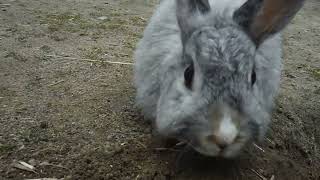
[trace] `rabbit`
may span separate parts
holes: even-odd
[[[134,83],[136,90],[136,103],[146,118],[151,120],[158,135],[186,142],[196,151],[206,156],[229,158],[237,157],[247,145],[253,142],[263,140],[270,124],[275,99],[279,90],[282,67],[282,41],[281,32],[291,21],[303,6],[305,0],[161,0],[144,31],[143,36],[138,43],[134,55]]]

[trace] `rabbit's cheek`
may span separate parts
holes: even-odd
[[[245,144],[246,143],[236,143],[231,145],[221,153],[221,156],[225,158],[233,158],[237,156],[241,151]]]
[[[248,141],[249,140],[245,137],[242,137],[238,136],[236,140],[222,151],[220,155],[221,156],[225,158],[233,158],[239,155],[243,149],[246,145]]]
[[[205,146],[194,147],[195,150],[200,153],[207,156],[211,156],[214,157],[219,156],[220,152],[221,152],[219,148],[216,146],[211,145],[211,147]]]

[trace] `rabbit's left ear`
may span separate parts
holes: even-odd
[[[247,0],[247,2],[238,9],[234,14],[233,18],[238,24],[244,28],[244,29],[249,35],[257,45],[259,45],[270,36],[280,31],[288,25],[288,24],[302,7],[305,0]]]
[[[178,24],[180,28],[181,32],[181,38],[184,45],[185,42],[196,28],[198,27],[201,22],[201,19],[204,14],[210,11],[210,7],[209,2],[208,0],[176,0],[176,13]]]

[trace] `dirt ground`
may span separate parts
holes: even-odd
[[[302,180],[309,179],[320,180],[320,0],[308,0],[305,6],[285,31],[284,50],[284,67],[281,92],[277,102],[272,125],[265,142],[258,144],[263,150],[253,146],[248,148],[239,158],[229,161],[203,157],[193,152],[184,153],[178,148],[160,151],[163,144],[151,135],[150,125],[144,121],[134,103],[135,90],[132,85],[132,65],[109,64],[104,61],[132,62],[134,48],[154,8],[156,1],[145,0],[0,0],[0,179],[56,178],[73,179],[120,179],[135,180],[144,179],[167,180],[177,179],[190,180],[206,179],[225,180],[234,179],[255,180],[264,179],[287,180]],[[34,173],[13,167],[17,161],[23,161],[36,167]]]

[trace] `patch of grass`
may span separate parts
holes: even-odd
[[[135,29],[131,29],[136,26],[140,26],[142,27],[146,25],[146,20],[138,16],[128,17],[122,17],[122,14],[119,12],[111,12],[107,14],[107,19],[100,21],[90,19],[86,18],[80,14],[76,13],[69,12],[59,13],[48,13],[37,10],[33,12],[40,18],[41,24],[45,24],[48,26],[48,30],[52,33],[59,31],[64,31],[68,32],[73,33],[79,32],[81,36],[89,35],[88,31],[89,32],[97,31],[100,33],[112,31],[115,32],[120,32],[129,33],[134,37],[138,36]],[[104,13],[100,12],[98,13],[93,13],[90,15],[96,18]]]
[[[106,27],[106,29],[112,30],[121,29],[122,25],[121,27],[121,24],[108,24]],[[122,30],[123,30],[123,29],[122,28]]]
[[[320,81],[320,69],[309,69],[309,71],[313,78]]]
[[[5,144],[0,144],[0,154],[9,152],[14,150],[16,147],[15,145]]]
[[[137,34],[137,35],[136,37],[131,34],[130,33],[130,37],[132,37],[134,38],[130,38],[126,39],[125,43],[125,47],[126,47],[132,50],[136,48],[136,46],[141,38],[142,38],[142,34]]]
[[[299,64],[297,67],[298,69],[303,68],[307,68],[309,66],[306,64]]]
[[[313,77],[317,80],[320,80],[320,69],[314,69],[312,72]]]
[[[146,21],[146,20],[138,16],[132,16],[134,17],[130,17],[129,20],[130,23],[137,26],[145,26],[147,22]]]
[[[99,18],[97,17],[105,16],[105,13],[104,12],[96,11],[92,11],[94,12],[90,12],[89,15],[94,18]]]
[[[102,48],[98,47],[92,47],[92,48],[85,50],[85,52],[84,57],[89,59],[93,59],[97,60],[102,58],[101,57],[104,53]]]
[[[131,36],[136,39],[141,39],[143,35],[143,34],[142,30],[141,32],[131,32],[130,35]]]
[[[115,17],[120,17],[121,15],[121,13],[117,12],[112,12],[111,11],[110,16]]]
[[[31,127],[27,130],[22,132],[21,134],[23,138],[23,141],[27,143],[34,143],[43,142],[47,142],[51,139],[52,141],[52,137],[50,133],[45,129],[43,129],[39,126],[40,127],[34,126],[36,127]]]
[[[126,20],[120,19],[113,19],[109,20],[109,19],[99,22],[96,22],[91,20],[85,19],[79,14],[74,14],[70,13],[66,12],[68,13],[58,14],[51,14],[47,15],[43,18],[41,22],[44,24],[48,24],[48,28],[50,32],[54,32],[62,30],[73,33],[79,32],[83,35],[89,33],[85,33],[89,30],[104,30],[109,31],[107,30],[114,31],[126,31],[127,29],[124,25],[128,24]]]
[[[309,74],[316,80],[320,80],[320,68],[313,67],[309,65],[305,64],[300,64],[297,68],[297,69],[301,69],[301,68],[305,70]]]
[[[125,36],[130,36],[130,42],[126,43],[126,47],[130,49],[134,49],[136,44],[137,39],[140,39],[142,34],[142,29],[136,27],[142,27],[146,24],[146,20],[138,16],[122,16],[121,12],[113,11],[106,13],[107,18],[103,20],[96,19],[105,13],[100,12],[98,13],[92,13],[90,18],[86,18],[85,16],[78,13],[69,12],[59,13],[49,13],[37,10],[38,11],[34,11],[35,15],[40,19],[41,24],[46,24],[50,33],[61,32],[77,33],[81,36],[89,36],[93,39],[99,39],[103,35],[110,32],[123,34]],[[90,53],[86,53],[88,58],[95,58],[97,57],[94,52]],[[93,17],[95,19],[90,19]]]
[[[312,76],[317,80],[320,80],[320,69],[312,69],[311,72]]]
[[[131,49],[131,50],[135,49],[137,43],[134,41],[128,41],[125,43],[125,47]]]
[[[15,51],[12,51],[8,52],[5,56],[5,58],[9,58],[10,57],[15,59],[19,61],[25,62],[26,60],[26,58],[21,54]]]
[[[66,13],[56,14],[48,14],[44,16],[41,17],[41,23],[44,24],[48,24],[48,28],[50,32],[55,32],[60,30],[64,30],[70,32],[77,32],[81,30],[86,30],[91,28],[95,25],[91,22],[84,19],[80,14],[76,14],[69,12],[64,12]]]
[[[79,21],[81,20],[81,16],[78,14],[73,14],[69,12],[64,12],[66,13],[58,14],[51,14],[47,15],[47,19],[49,23],[55,24],[58,25],[62,25],[68,22],[72,22],[72,21],[74,22]]]
[[[127,31],[127,27],[124,27],[128,24],[127,21],[126,21],[122,19],[116,19],[112,18],[112,19],[105,20],[97,24],[97,28],[102,29],[106,31],[110,30],[113,31]]]
[[[47,15],[45,20],[48,25],[48,29],[53,32],[56,31],[57,31],[63,27],[64,25],[75,22],[79,21],[81,19],[80,16],[80,15],[73,14],[66,12],[68,13],[58,14],[51,14]]]

